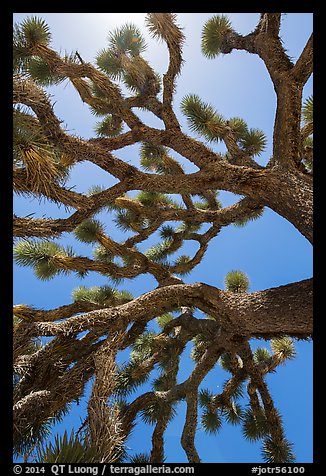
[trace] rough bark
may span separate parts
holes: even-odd
[[[276,92],[276,108],[273,136],[273,156],[265,167],[258,164],[249,150],[242,149],[228,121],[215,127],[226,147],[227,154],[216,153],[203,142],[187,135],[182,129],[173,107],[176,80],[183,65],[182,48],[185,39],[173,13],[150,13],[147,18],[150,31],[165,42],[169,55],[168,68],[162,79],[162,94],[159,99],[160,86],[154,71],[140,54],[136,59],[123,52],[116,53],[139,94],[126,98],[112,79],[90,63],[77,64],[62,57],[43,42],[24,44],[26,55],[44,61],[54,76],[65,77],[72,83],[83,102],[98,111],[105,111],[129,130],[112,137],[81,138],[68,133],[56,115],[50,98],[41,87],[26,74],[14,74],[13,104],[26,106],[34,113],[28,118],[31,130],[38,130],[50,152],[42,159],[53,174],[31,174],[31,163],[23,159],[14,166],[14,188],[17,194],[44,197],[73,211],[67,218],[52,218],[13,217],[13,232],[16,237],[58,238],[62,234],[76,231],[76,227],[106,207],[132,217],[129,229],[135,233],[123,242],[116,241],[103,231],[97,231],[90,241],[101,247],[106,254],[125,260],[122,266],[107,258],[95,259],[62,252],[49,256],[38,256],[36,265],[45,262],[54,272],[96,272],[114,279],[131,279],[148,273],[157,280],[158,287],[133,299],[111,298],[104,302],[81,300],[50,310],[35,309],[26,305],[14,306],[14,313],[18,321],[14,326],[14,371],[19,377],[14,389],[14,440],[19,441],[69,403],[82,395],[86,384],[92,376],[96,377],[89,411],[93,424],[90,434],[93,442],[106,432],[111,439],[115,424],[122,442],[135,425],[137,416],[154,404],[163,409],[156,420],[152,436],[151,462],[164,462],[164,434],[172,414],[172,405],[184,398],[188,407],[180,442],[191,464],[201,461],[195,445],[198,415],[198,390],[203,380],[222,356],[228,356],[231,376],[221,393],[213,396],[207,406],[210,412],[234,410],[234,395],[246,380],[250,407],[255,417],[263,410],[269,426],[269,435],[276,445],[282,444],[284,437],[283,427],[264,377],[284,361],[284,355],[276,352],[265,361],[257,363],[250,347],[250,339],[310,338],[313,334],[312,296],[313,280],[309,279],[255,292],[229,292],[203,283],[185,284],[178,276],[189,272],[201,262],[210,243],[224,227],[251,219],[268,207],[291,224],[312,244],[313,204],[312,175],[304,164],[304,140],[314,132],[312,122],[301,127],[302,90],[312,72],[313,54],[312,35],[295,64],[287,55],[280,37],[281,13],[261,13],[259,23],[249,35],[242,36],[228,26],[219,47],[222,54],[230,54],[235,48],[257,55],[265,65]],[[117,351],[133,348],[129,362],[136,383],[162,365],[163,388],[144,393],[133,399],[101,427],[98,416],[108,408],[103,398],[119,393],[119,377],[114,360]],[[81,194],[66,188],[59,178],[59,167],[70,167],[85,160],[108,174],[111,186],[92,195]],[[161,229],[165,222],[184,222],[181,230],[172,230],[165,243],[170,255],[180,250],[185,240],[194,241],[198,248],[190,259],[168,263],[140,251],[139,246]],[[153,166],[149,173],[117,157],[113,152],[138,143],[148,143],[164,150],[161,173]],[[146,325],[167,312],[181,310],[181,314],[171,319],[153,338],[148,349],[138,362],[134,347],[146,333]],[[191,339],[198,352],[193,370],[180,383],[178,379],[180,357]],[[134,191],[179,194],[183,205],[176,206],[164,200],[146,203],[125,194]],[[110,358],[112,374],[118,375],[103,381],[105,355],[115,334],[121,337]],[[222,189],[243,197],[234,205],[221,208],[214,194]],[[136,115],[137,108],[144,108],[162,121],[162,129],[150,127]],[[186,173],[172,155],[174,151],[196,166],[196,172]],[[37,348],[35,341],[41,337],[53,338],[45,345]],[[198,207],[193,200],[196,193],[206,201]],[[201,311],[210,318],[195,318],[194,309]],[[197,231],[200,224],[209,224],[205,232]],[[106,447],[105,461],[110,460],[110,448]],[[147,77],[146,91],[140,92]],[[141,68],[135,76],[136,63]]]

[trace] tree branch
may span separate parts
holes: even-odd
[[[301,87],[306,83],[313,71],[313,33],[312,33],[305,47],[297,61],[292,71],[291,75],[294,81],[298,82]]]
[[[118,319],[121,324],[135,322],[139,320],[148,322],[155,317],[184,305],[192,305],[213,316],[220,322],[224,329],[232,335],[247,337],[257,337],[270,338],[285,335],[301,338],[305,338],[312,335],[312,279],[302,281],[253,293],[234,293],[223,291],[217,288],[200,283],[192,284],[179,284],[161,287],[144,294],[130,302],[110,309],[92,311],[79,316],[72,317],[67,321],[59,323],[36,323],[30,324],[34,329],[35,335],[48,336],[62,334],[71,335],[79,333],[99,325],[108,325]]]

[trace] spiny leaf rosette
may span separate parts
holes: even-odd
[[[312,71],[312,42],[311,38],[295,64],[287,55],[279,36],[281,14],[263,12],[255,29],[244,37],[235,31],[228,16],[216,14],[202,28],[202,52],[209,60],[237,49],[257,55],[266,68],[276,91],[277,103],[272,145],[273,157],[261,165],[268,141],[263,131],[239,117],[228,117],[191,90],[177,103],[174,97],[177,85],[182,81],[183,49],[186,38],[175,14],[151,13],[146,15],[146,26],[154,43],[158,41],[168,52],[168,65],[164,74],[154,71],[144,53],[147,47],[141,30],[128,22],[110,33],[93,64],[83,60],[83,51],[62,55],[51,47],[51,30],[41,17],[28,17],[14,27],[14,151],[13,166],[14,190],[21,200],[45,200],[66,213],[56,220],[37,212],[27,217],[14,216],[14,260],[17,265],[31,268],[41,281],[60,280],[74,273],[77,286],[71,290],[71,300],[53,309],[38,309],[34,303],[18,303],[14,307],[14,452],[30,462],[170,462],[164,443],[165,430],[184,404],[186,411],[180,442],[189,462],[202,462],[195,443],[196,431],[202,431],[218,443],[220,430],[228,424],[239,426],[247,441],[261,441],[261,460],[271,463],[294,462],[295,446],[287,440],[282,419],[268,387],[278,366],[296,357],[295,340],[312,337],[312,291],[310,279],[250,292],[256,281],[241,269],[230,269],[221,288],[191,280],[193,269],[204,261],[207,248],[216,246],[216,269],[219,265],[219,232],[225,227],[236,225],[239,241],[252,221],[261,219],[267,206],[292,225],[312,243],[312,136],[313,130],[312,95],[302,104],[302,90]],[[81,100],[101,122],[94,121],[94,137],[86,139],[66,131],[45,88],[53,88],[63,81],[72,83]],[[48,441],[51,425],[76,408],[81,398],[87,403],[81,427]],[[69,173],[82,162],[101,169],[108,177],[106,184],[89,182],[87,193],[79,192]],[[153,427],[152,437],[138,453],[131,449],[127,439],[141,421]],[[156,283],[152,290],[135,295],[127,287],[136,277],[148,274]],[[144,110],[161,120],[162,129],[154,128],[141,119]],[[119,158],[119,149],[135,145],[132,162]],[[226,190],[237,198],[234,204],[224,207],[222,192]],[[179,123],[179,114],[186,116],[185,131]],[[207,386],[207,382],[219,381],[224,374],[224,384]],[[266,341],[258,349],[254,340]],[[91,281],[98,274],[101,281]]]

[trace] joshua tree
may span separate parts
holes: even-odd
[[[281,20],[280,13],[261,13],[259,22],[249,35],[238,35],[226,15],[214,15],[202,28],[202,52],[208,59],[240,49],[259,57],[267,69],[277,95],[272,157],[264,167],[255,160],[267,144],[263,131],[250,128],[241,117],[226,118],[195,94],[186,95],[180,107],[197,139],[183,132],[172,104],[176,81],[181,72],[184,35],[173,13],[149,13],[145,20],[153,39],[165,42],[170,56],[166,72],[161,78],[144,58],[145,43],[140,29],[128,23],[110,34],[108,47],[99,52],[94,65],[82,59],[82,51],[63,56],[50,48],[51,31],[42,19],[31,17],[14,26],[14,191],[23,196],[45,198],[71,212],[67,218],[52,219],[14,216],[14,259],[19,265],[32,267],[37,277],[45,281],[64,273],[100,273],[108,279],[108,285],[88,288],[82,285],[72,291],[73,302],[55,309],[43,310],[24,304],[14,305],[14,451],[28,456],[36,446],[39,461],[101,462],[120,461],[127,457],[125,443],[139,416],[153,425],[151,454],[135,455],[130,461],[164,462],[164,432],[182,399],[187,410],[180,442],[190,462],[201,462],[194,442],[198,423],[209,433],[216,433],[222,422],[242,425],[244,436],[251,440],[261,439],[264,459],[268,462],[294,462],[291,444],[286,438],[281,419],[264,377],[295,355],[294,340],[312,337],[312,279],[250,293],[248,277],[241,271],[232,269],[225,279],[225,290],[203,283],[185,284],[181,278],[202,261],[211,240],[228,224],[245,225],[248,221],[259,218],[267,206],[290,223],[312,243],[312,97],[303,103],[302,90],[312,72],[312,36],[295,63],[287,56],[279,35]],[[67,132],[56,115],[45,88],[69,79],[82,99],[100,119],[96,127],[97,136],[87,140]],[[51,423],[69,411],[69,405],[83,396],[85,384],[94,378],[86,418],[78,433],[59,437],[48,446],[39,446]],[[70,170],[81,161],[90,161],[116,180],[109,189],[90,182],[89,194],[79,193],[65,186]],[[135,298],[119,284],[146,273],[155,277],[158,287]],[[93,258],[77,255],[71,246],[62,246],[60,236],[67,233],[92,247]],[[201,384],[209,372],[228,372],[224,387],[218,394]],[[117,157],[113,152],[138,143],[140,147],[139,168]],[[189,341],[194,368],[182,382],[177,376]],[[234,205],[223,207],[217,197],[220,189],[242,196]],[[149,111],[162,121],[162,129],[149,126],[140,117],[139,110]],[[193,257],[182,254],[182,248],[190,239],[199,246]],[[250,341],[256,337],[270,342],[270,348],[252,349]],[[198,171],[190,174],[177,159],[178,154],[196,166]],[[129,349],[129,361],[122,366],[117,359],[117,352]],[[108,230],[115,224],[122,232],[120,241],[113,239]],[[215,152],[213,146],[220,140],[226,145],[226,153]],[[157,245],[145,247],[150,236],[160,237]],[[151,390],[143,391],[143,382],[152,382]]]

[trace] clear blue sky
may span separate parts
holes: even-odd
[[[227,118],[236,116],[244,118],[249,126],[263,130],[268,138],[268,146],[258,161],[264,165],[271,157],[273,124],[276,104],[275,92],[262,61],[254,55],[241,51],[209,60],[202,55],[200,45],[202,26],[213,13],[182,13],[177,15],[179,24],[183,27],[186,38],[183,55],[185,62],[177,83],[174,106],[184,130],[189,132],[179,109],[180,100],[188,93],[196,93],[205,101],[211,103],[220,114]],[[234,268],[245,271],[250,279],[250,291],[256,291],[308,278],[312,275],[312,250],[309,244],[293,226],[267,208],[262,218],[248,224],[245,228],[227,227],[212,241],[203,261],[184,281],[191,283],[201,281],[222,288],[225,274]],[[94,62],[96,54],[107,45],[107,33],[127,22],[133,22],[141,28],[148,45],[144,55],[156,71],[164,73],[169,59],[165,46],[151,39],[144,25],[145,13],[15,13],[13,21],[18,22],[30,15],[37,15],[46,21],[52,32],[52,47],[63,53],[77,50],[85,61]],[[312,343],[302,342],[296,344],[297,359],[279,368],[277,373],[267,377],[277,407],[282,414],[287,437],[293,444],[298,462],[312,462]],[[30,269],[14,266],[14,302],[32,305],[39,308],[49,309],[71,302],[71,290],[78,285],[92,286],[107,284],[105,277],[93,273],[81,281],[74,275],[55,277],[52,281],[39,282]],[[240,427],[225,425],[217,436],[207,436],[199,429],[196,440],[197,448],[203,462],[261,462],[260,445],[246,442],[241,435]],[[93,137],[96,119],[80,100],[76,91],[67,81],[49,90],[55,102],[55,111],[70,133],[87,138]],[[281,35],[288,53],[293,59],[297,59],[312,30],[312,14],[292,13],[284,16]],[[98,168],[84,162],[73,169],[69,183],[76,191],[85,192],[95,183],[109,187],[113,182],[108,175]],[[169,426],[166,433],[166,458],[168,462],[187,462],[179,442],[186,408],[180,403],[177,416]],[[34,217],[66,217],[68,212],[46,201],[16,198],[14,202],[15,213],[21,217],[35,212]],[[152,427],[141,424],[128,441],[132,453],[149,451]],[[249,33],[257,23],[259,15],[255,13],[229,13],[234,28],[241,34]],[[128,289],[136,296],[157,286],[155,280],[146,275],[121,285],[121,289]],[[86,403],[82,401],[79,407],[74,406],[74,411],[58,429],[79,427]],[[228,375],[218,370],[206,378],[203,387],[208,386],[217,392]],[[63,235],[60,242],[73,244],[76,251],[85,256],[91,256],[91,247],[73,240],[70,235]],[[115,152],[118,157],[138,166],[137,146]],[[102,212],[100,217],[106,225],[106,231],[116,239],[122,238]],[[230,193],[221,191],[220,198],[225,206],[240,199]],[[181,380],[188,375],[192,365],[190,358],[185,358]],[[141,117],[154,127],[161,127],[160,122],[148,114]],[[312,93],[312,78],[304,89],[304,99]],[[253,342],[253,346],[265,346],[263,341]],[[188,163],[187,170],[192,170]]]

